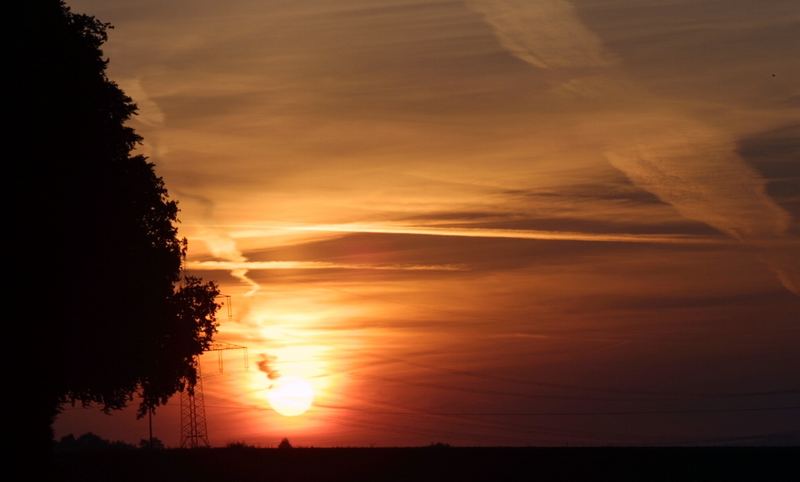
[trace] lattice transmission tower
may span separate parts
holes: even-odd
[[[195,363],[197,370],[197,382],[194,387],[188,387],[180,393],[181,422],[180,447],[187,448],[210,447],[203,390],[203,382],[200,363],[196,358]],[[223,373],[223,351],[232,350],[242,350],[245,369],[247,369],[249,364],[247,347],[229,343],[213,342],[207,351],[217,351],[219,372]],[[226,300],[228,321],[232,320],[231,298],[227,295],[223,295]]]

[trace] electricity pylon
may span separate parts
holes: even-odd
[[[210,443],[208,437],[203,390],[203,385],[201,373],[200,364],[197,362],[197,382],[194,387],[186,387],[180,394],[181,422],[181,431],[180,444],[181,448],[188,448],[209,447]]]
[[[197,383],[192,387],[188,387],[180,393],[181,419],[180,448],[187,448],[210,447],[208,435],[207,422],[204,400],[202,375],[199,360],[195,358],[195,365],[197,369]],[[213,342],[207,351],[217,351],[219,372],[223,373],[223,359],[222,352],[228,350],[243,350],[244,364],[246,370],[249,364],[247,347],[229,343]],[[230,301],[230,296],[226,296],[228,320],[232,320],[232,313]]]

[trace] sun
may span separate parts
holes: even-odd
[[[269,404],[275,411],[281,415],[289,417],[301,415],[307,411],[312,405],[314,396],[313,390],[309,382],[299,377],[288,376],[278,378],[271,386],[266,393],[266,397]]]

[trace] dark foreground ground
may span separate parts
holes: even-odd
[[[57,480],[76,481],[142,481],[165,480],[174,482],[227,481],[247,482],[254,481],[282,482],[329,481],[460,481],[470,480],[491,481],[518,480],[553,481],[734,481],[800,481],[800,448],[445,448],[247,449],[217,449],[148,451],[142,450],[58,453],[54,468]]]

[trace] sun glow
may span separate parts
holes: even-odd
[[[264,433],[290,428],[295,432],[322,426],[327,413],[326,409],[314,410],[306,416],[301,416],[315,405],[324,406],[347,390],[348,381],[342,367],[350,363],[350,354],[357,353],[361,342],[357,332],[348,329],[331,327],[347,326],[349,320],[362,318],[371,306],[359,299],[359,304],[354,306],[337,290],[325,289],[286,289],[276,283],[269,287],[269,300],[262,293],[241,303],[238,307],[244,314],[237,323],[222,324],[225,338],[248,347],[251,360],[256,360],[251,369],[242,372],[242,377],[231,385],[231,393],[243,393],[236,401],[258,409],[253,414],[261,423],[251,425],[252,429]]]
[[[288,376],[279,378],[271,385],[266,394],[267,400],[272,408],[278,413],[284,416],[290,417],[300,415],[304,413],[311,407],[314,397],[314,393],[310,383],[304,379],[297,377]]]

